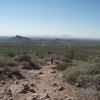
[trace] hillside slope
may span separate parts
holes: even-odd
[[[0,100],[73,100],[73,99],[75,92],[75,87],[71,85],[69,85],[66,81],[65,83],[62,79],[62,75],[61,72],[58,71],[52,68],[56,67],[54,65],[50,66],[52,65],[48,66],[44,66],[39,70],[22,70],[21,68],[21,72],[25,78],[25,79],[10,81],[12,80],[7,81],[6,84],[1,85],[3,84],[0,81],[0,96],[4,97]],[[21,91],[24,90],[24,92]],[[24,85],[24,89],[23,87]]]

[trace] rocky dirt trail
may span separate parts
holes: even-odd
[[[74,86],[70,85],[66,82],[63,81],[62,76],[62,72],[58,71],[59,70],[54,69],[55,65],[50,65],[48,66],[44,66],[39,70],[22,70],[22,73],[25,78],[25,79],[18,80],[12,81],[8,81],[8,82],[3,84],[3,82],[0,83],[0,100],[73,100],[73,96],[74,98],[76,88]]]

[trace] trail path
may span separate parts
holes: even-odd
[[[26,85],[30,86],[31,90],[35,90],[33,91],[29,91],[26,93],[15,93],[7,97],[6,95],[6,98],[14,98],[12,99],[4,99],[7,100],[72,100],[73,96],[74,98],[75,91],[75,87],[71,85],[70,85],[66,82],[63,81],[62,76],[62,72],[61,72],[52,68],[56,67],[54,66],[56,65],[51,65],[49,66],[44,66],[39,70],[32,70],[28,71],[26,70],[22,70],[22,73],[25,77],[25,79],[21,79],[19,82],[19,80],[15,80],[15,81],[11,83],[11,82],[6,85],[3,90],[11,85],[15,84],[15,83],[19,85],[22,84],[28,84]],[[32,98],[34,96],[38,99],[32,99]],[[35,92],[35,93],[32,92],[36,91]],[[68,99],[69,98],[71,99]]]

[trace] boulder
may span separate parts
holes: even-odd
[[[15,85],[10,86],[8,90],[7,89],[7,94],[9,94],[20,93],[24,91],[25,89],[23,85],[19,85],[13,84]]]

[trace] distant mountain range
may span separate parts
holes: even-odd
[[[22,36],[17,35],[14,37],[12,37],[7,40],[10,42],[32,42],[32,40],[26,37],[22,37]]]

